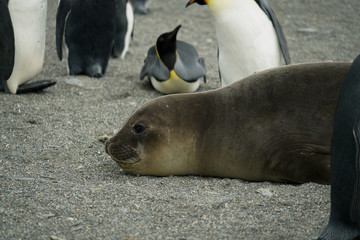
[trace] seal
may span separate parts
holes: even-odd
[[[360,90],[360,55],[355,60],[348,73],[341,91],[335,115],[334,125],[331,149],[331,208],[329,224],[322,232],[318,239],[324,240],[347,239],[360,239],[360,167],[360,98],[359,94]]]
[[[252,181],[268,181],[302,183],[313,182],[324,184],[330,184],[330,145],[336,106],[341,87],[351,63],[314,63],[289,65],[257,73],[220,89],[196,93],[168,95],[152,100],[141,107],[127,120],[121,130],[106,143],[105,150],[124,171],[131,174],[164,176],[175,175],[194,175],[236,178]]]

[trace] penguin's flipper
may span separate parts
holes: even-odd
[[[203,67],[205,71],[205,73],[203,77],[204,83],[208,82],[207,81],[206,70],[205,63],[205,59],[202,57],[201,59],[200,57],[198,61],[201,66],[203,66]]]
[[[154,46],[149,49],[149,50],[140,74],[140,80],[144,79],[145,76],[152,76],[158,80],[159,81],[165,81],[169,79],[170,75],[170,73],[166,66],[164,65],[158,57],[156,53],[155,47]]]
[[[255,0],[255,1],[268,17],[271,21],[275,29],[278,39],[280,48],[284,58],[285,62],[287,65],[291,63],[290,55],[288,49],[287,45],[286,38],[283,32],[280,24],[277,18],[268,1],[269,0]]]
[[[70,12],[72,5],[72,0],[60,0],[59,3],[57,11],[56,20],[56,48],[58,57],[61,62],[62,58],[62,49],[63,45],[64,33],[66,22],[66,20]]]
[[[206,73],[204,68],[203,67],[200,62],[196,62],[197,64],[190,65],[186,65],[186,66],[178,59],[175,65],[175,67],[174,69],[177,75],[183,80],[187,82],[194,82],[198,80],[199,78],[204,77]]]
[[[193,46],[185,42],[181,41],[177,40],[177,47],[176,45],[178,56],[177,54],[177,59],[175,64],[174,69],[177,75],[182,79],[187,82],[194,82],[203,77],[206,75],[205,65],[203,60],[203,65],[202,65],[196,50]]]
[[[125,47],[125,37],[127,30],[127,25],[126,7],[127,1],[123,1],[118,0],[117,2],[116,0],[116,14],[115,19],[116,27],[116,31],[114,43],[112,51],[112,55],[115,59],[121,56]]]
[[[9,79],[12,73],[14,65],[15,52],[15,48],[14,33],[11,18],[8,7],[8,0],[0,0],[0,58],[0,89],[6,91],[4,92],[9,93],[9,91],[6,80]]]
[[[358,222],[360,218],[360,116],[359,116],[356,121],[353,128],[353,133],[355,141],[356,152],[355,167],[355,175],[354,190],[352,196],[352,200],[350,210],[350,216],[352,221],[354,222]]]
[[[142,80],[146,77],[144,76],[152,75],[150,74],[151,72],[153,67],[156,60],[157,59],[153,56],[147,56],[145,60],[144,59],[144,64],[141,70],[140,76],[140,80]]]
[[[16,94],[22,94],[34,92],[38,92],[43,90],[56,84],[57,83],[56,81],[48,80],[40,80],[42,81],[38,81],[25,84],[20,85],[17,90]]]
[[[355,174],[354,185],[351,203],[350,210],[350,216],[351,220],[359,225],[360,221],[360,114],[355,117],[357,117],[353,127],[353,135],[355,140],[356,156],[354,164],[353,163]],[[354,61],[352,66],[353,70],[350,76],[357,82],[357,86],[355,95],[357,96],[359,87],[360,83],[360,55]],[[358,230],[360,236],[360,231],[358,228]],[[359,114],[359,112],[356,113]]]

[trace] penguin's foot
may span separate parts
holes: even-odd
[[[327,227],[323,230],[317,240],[337,240],[341,239],[358,240],[360,239],[360,231],[359,227],[355,226],[349,226],[341,222],[337,222],[333,223],[330,222]]]
[[[43,80],[39,81],[33,82],[27,84],[23,84],[18,87],[16,94],[23,94],[35,92],[39,92],[43,90],[56,84],[57,83],[56,81],[48,80]]]
[[[97,78],[101,78],[104,76],[100,73],[97,73],[94,75],[90,77]]]

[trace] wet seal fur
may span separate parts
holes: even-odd
[[[186,94],[177,94],[158,98],[147,103],[138,109],[127,121],[121,130],[106,143],[106,151],[124,171],[131,174],[164,176],[175,175],[194,175],[237,178],[253,181],[268,181],[302,183],[311,182],[330,184],[330,149],[335,110],[342,85],[351,63],[310,63],[285,66],[261,72],[243,79],[223,88],[206,92]]]

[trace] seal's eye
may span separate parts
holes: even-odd
[[[143,133],[146,129],[146,127],[140,124],[136,124],[132,129],[134,133],[139,134]]]

